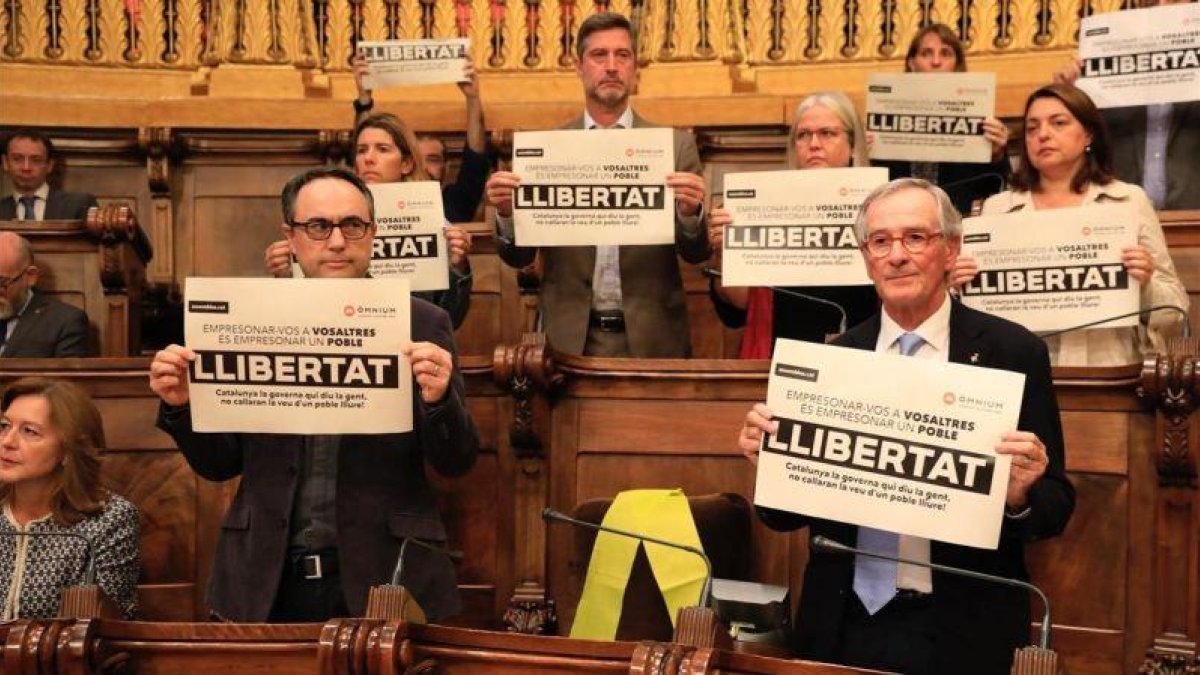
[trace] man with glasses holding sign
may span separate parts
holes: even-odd
[[[162,400],[158,425],[174,438],[194,472],[216,482],[241,476],[238,492],[222,526],[207,600],[216,614],[235,621],[323,621],[335,616],[362,616],[370,587],[390,581],[404,539],[419,539],[444,548],[447,539],[424,468],[426,462],[441,475],[458,476],[472,468],[479,440],[466,408],[463,380],[457,369],[454,341],[448,314],[429,303],[411,298],[412,342],[403,347],[418,394],[413,396],[413,431],[399,434],[315,435],[195,432],[190,407],[188,365],[197,358],[196,351],[174,344],[156,354],[150,368],[150,387]],[[314,168],[297,175],[285,186],[282,196],[285,223],[281,228],[308,280],[293,283],[318,285],[317,279],[361,279],[367,274],[375,231],[374,208],[369,189],[357,176],[341,168]],[[403,585],[410,590],[431,621],[454,615],[461,609],[453,568],[446,554],[411,546],[405,553]]]
[[[1016,372],[1025,376],[1017,429],[1002,434],[994,453],[1012,457],[1008,482],[998,487],[1005,502],[996,550],[935,541],[759,506],[760,517],[775,530],[804,528],[843,544],[913,560],[943,564],[1025,580],[1024,542],[1058,535],[1074,510],[1074,491],[1064,474],[1063,438],[1045,344],[1019,325],[966,307],[950,299],[946,278],[961,248],[961,219],[945,192],[923,180],[907,178],[881,185],[865,199],[854,227],[869,274],[882,301],[882,311],[835,340],[836,346]],[[804,658],[913,674],[1008,674],[1015,647],[1028,643],[1030,612],[1028,592],[905,565],[811,549],[795,631],[795,650]],[[800,427],[813,428],[821,423],[789,420],[758,403],[747,415],[737,443],[750,462],[774,462],[787,438],[780,426]],[[855,444],[853,464],[863,465],[869,454],[910,484],[937,462],[913,461],[918,452],[949,443],[944,439],[924,445],[902,441],[890,444],[908,459],[888,458],[888,452],[868,453]],[[954,450],[947,452],[968,462],[984,462],[983,454]],[[790,493],[818,491],[818,486],[804,481],[788,485]],[[852,492],[843,490],[832,508],[843,514]],[[880,387],[875,380],[858,384],[865,400]],[[845,382],[828,382],[822,391],[840,391]],[[809,441],[809,458],[817,457],[817,443]],[[788,452],[789,462],[804,459]],[[889,502],[883,509],[902,508]]]

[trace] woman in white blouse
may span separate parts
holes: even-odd
[[[1138,243],[1123,248],[1122,261],[1130,277],[1141,284],[1140,305],[1144,309],[1160,305],[1172,305],[1188,309],[1188,296],[1175,271],[1160,224],[1150,201],[1140,187],[1115,179],[1108,132],[1099,111],[1087,94],[1069,84],[1047,85],[1033,92],[1026,101],[1024,120],[1025,129],[1019,165],[1011,180],[1011,188],[984,201],[983,215],[1008,213],[1032,209],[1051,209],[1096,204],[1131,204],[1137,221]],[[1143,314],[1138,327],[1080,329],[1046,339],[1053,364],[1107,366],[1141,362],[1144,348],[1162,348],[1160,329],[1181,323],[1181,314],[1167,309]],[[951,280],[956,287],[967,282],[978,273],[978,264],[971,256],[961,255]]]

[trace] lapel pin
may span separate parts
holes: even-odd
[[[980,356],[978,352],[974,352],[970,354],[969,359],[970,363],[975,364],[979,363]]]

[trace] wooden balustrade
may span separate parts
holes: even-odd
[[[365,619],[335,619],[325,624],[242,624],[146,623],[88,619],[58,619],[0,623],[0,663],[4,671],[24,675],[103,675],[125,673],[222,673],[226,675],[382,675],[437,673],[444,675],[618,675],[850,675],[869,671],[810,662],[781,660],[671,643],[600,642]]]
[[[868,60],[901,56],[913,34],[924,24],[936,20],[954,26],[971,54],[997,54],[1074,46],[1081,16],[1119,8],[1121,0],[892,0],[870,3],[852,0],[793,3],[782,0],[668,0],[658,3],[617,0],[600,3],[553,0],[520,3],[497,0],[280,0],[273,2],[203,2],[199,0],[140,0],[136,14],[124,0],[61,0],[51,3],[9,0],[0,11],[0,56],[7,62],[190,70],[230,64],[286,65],[315,72],[346,72],[354,44],[361,40],[467,37],[481,70],[537,72],[570,70],[579,23],[602,6],[629,16],[636,26],[639,59],[644,63],[697,62],[763,65]]]

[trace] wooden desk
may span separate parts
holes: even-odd
[[[220,673],[226,675],[398,675],[402,673],[437,673],[441,675],[693,675],[717,674],[772,675],[847,675],[869,671],[809,662],[780,660],[665,643],[602,642],[363,619],[336,619],[324,624],[245,624],[147,623],[99,620],[60,619],[40,621],[19,621],[0,627],[3,672],[24,675],[103,675],[121,666],[140,675],[177,675],[181,673]]]

